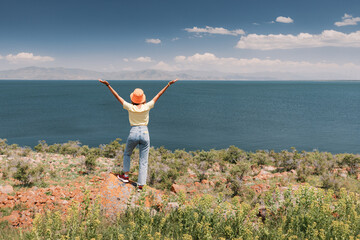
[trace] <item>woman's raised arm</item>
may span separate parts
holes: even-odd
[[[166,91],[168,87],[177,81],[179,80],[177,79],[170,81],[156,96],[152,99],[155,103],[156,102],[162,94]]]
[[[99,81],[107,86],[112,93],[123,106],[124,101],[125,100],[118,95],[118,94],[110,85],[106,80],[98,79]]]

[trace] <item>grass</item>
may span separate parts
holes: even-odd
[[[61,218],[56,211],[37,216],[32,229],[22,233],[9,227],[6,223],[0,223],[0,229],[3,239],[96,239],[287,239],[360,239],[360,199],[356,193],[360,191],[360,182],[357,178],[360,165],[360,156],[355,154],[333,154],[325,152],[300,152],[294,149],[279,152],[267,151],[246,152],[231,145],[228,149],[201,151],[168,150],[163,147],[150,149],[148,183],[151,187],[163,190],[168,197],[161,206],[154,206],[149,209],[143,207],[131,208],[114,218],[109,218],[101,212],[99,204],[93,201],[84,202],[70,209],[67,218]],[[116,140],[107,145],[91,148],[76,142],[70,142],[63,144],[49,145],[42,141],[35,148],[37,152],[14,145],[7,145],[5,141],[0,139],[0,151],[5,157],[1,160],[0,171],[8,173],[1,178],[1,184],[11,184],[15,186],[15,191],[32,186],[43,188],[50,185],[68,186],[77,181],[87,182],[95,176],[100,176],[102,172],[108,172],[122,168],[122,158],[125,145]],[[191,184],[204,180],[212,181],[214,185],[193,195],[184,193],[175,195],[169,193],[172,184]],[[278,173],[289,172],[288,177],[276,177],[266,180],[253,180],[264,165],[275,166]],[[138,170],[138,149],[134,149],[131,179],[136,181]],[[257,193],[250,187],[254,185],[268,185],[269,191]],[[169,201],[176,202],[181,206],[177,209],[170,210],[165,207]],[[1,209],[3,217],[14,209]],[[340,169],[348,171],[346,177],[336,172]],[[265,209],[265,214],[259,214],[259,208]],[[16,209],[25,210],[24,206],[18,205]],[[278,186],[286,187],[280,193]],[[62,200],[71,200],[67,196]],[[48,190],[47,195],[53,194]]]
[[[161,208],[157,210],[140,207],[129,208],[124,212],[112,218],[106,217],[101,211],[98,202],[92,202],[86,199],[82,204],[76,203],[68,210],[67,218],[62,218],[60,212],[50,211],[35,217],[33,228],[22,233],[20,229],[12,233],[11,237],[18,239],[284,239],[358,239],[360,235],[360,200],[358,195],[349,193],[343,189],[335,199],[332,191],[326,191],[308,186],[304,186],[295,191],[289,190],[283,193],[267,194],[264,198],[264,207],[267,211],[263,216],[259,216],[258,208],[240,201],[239,196],[227,201],[220,195],[216,197],[209,195],[205,195],[197,197],[188,202],[180,194],[176,199],[180,206],[176,209],[168,210]]]

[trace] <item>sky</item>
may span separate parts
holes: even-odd
[[[169,71],[215,71],[231,73],[250,73],[281,72],[314,76],[336,76],[360,80],[360,11],[360,2],[356,0],[280,0],[101,0],[0,0],[0,70],[15,69],[29,66],[79,68],[100,71],[115,71],[153,69]]]

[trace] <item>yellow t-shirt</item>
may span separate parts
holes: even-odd
[[[149,121],[149,112],[154,106],[155,103],[152,99],[150,102],[143,104],[139,109],[138,106],[132,104],[125,101],[124,100],[123,107],[124,109],[128,110],[129,116],[129,121],[131,126],[147,126]]]

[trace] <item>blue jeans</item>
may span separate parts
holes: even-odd
[[[134,148],[139,144],[139,155],[140,157],[139,162],[139,166],[138,185],[144,186],[146,183],[147,176],[148,160],[150,145],[150,141],[149,134],[147,126],[132,126],[129,135],[127,139],[126,146],[124,154],[123,163],[123,172],[130,172],[130,158]]]

